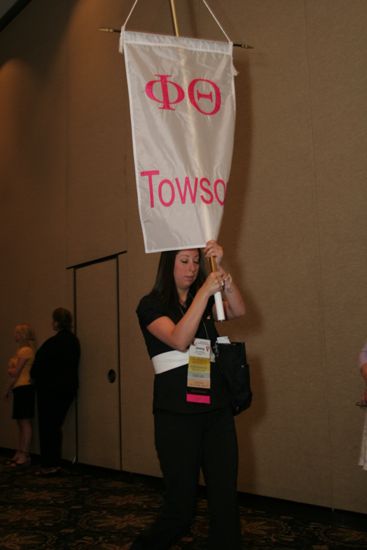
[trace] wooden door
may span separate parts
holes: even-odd
[[[118,277],[118,257],[76,268],[75,277],[76,329],[81,345],[80,384],[77,406],[77,457],[79,462],[114,469],[122,469],[121,458],[121,420],[119,346]]]

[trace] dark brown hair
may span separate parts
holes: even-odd
[[[172,251],[165,251],[161,253],[155,281],[151,294],[158,294],[163,301],[168,304],[177,304],[179,300],[174,277],[174,272],[175,258],[180,250],[176,250]],[[199,269],[197,277],[190,288],[190,293],[193,297],[206,279],[205,259],[201,249],[198,249],[199,255]]]
[[[64,308],[60,307],[56,309],[55,309],[52,314],[53,321],[56,323],[59,330],[71,330],[72,326],[72,315],[70,311]]]

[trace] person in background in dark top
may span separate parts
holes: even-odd
[[[56,475],[61,469],[60,465],[62,454],[62,427],[67,413],[76,395],[78,387],[78,370],[80,355],[80,342],[72,332],[72,314],[64,308],[56,308],[52,315],[52,325],[57,334],[45,341],[37,351],[31,371],[31,376],[36,388],[38,414],[41,466],[40,475]]]
[[[245,305],[240,292],[229,274],[222,267],[223,249],[216,241],[209,241],[203,251],[196,249],[162,252],[155,283],[152,291],[141,299],[137,309],[137,313],[145,342],[155,370],[153,406],[155,431],[155,444],[165,484],[166,493],[163,508],[156,522],[136,538],[131,547],[135,550],[166,550],[172,546],[189,531],[194,515],[199,472],[202,467],[207,487],[209,514],[209,548],[213,550],[238,550],[242,548],[239,512],[237,501],[237,438],[228,393],[211,351],[218,335],[215,325],[216,311],[213,295],[221,290],[226,319],[232,319],[245,314]],[[204,258],[214,257],[218,266],[216,271],[205,275]]]

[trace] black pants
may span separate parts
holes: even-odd
[[[237,501],[237,485],[238,451],[234,420],[230,411],[225,409],[199,414],[181,414],[155,413],[155,443],[166,488],[165,500],[161,514],[156,522],[147,533],[147,547],[156,550],[167,549],[188,531],[195,513],[196,497],[200,467],[204,474],[207,490],[209,513],[209,548],[219,550],[237,550],[241,548],[241,539],[239,513]]]
[[[37,389],[37,396],[38,418],[41,461],[41,467],[56,467],[60,465],[62,454],[62,427],[67,413],[75,395],[71,393],[60,393],[50,392],[43,389]]]

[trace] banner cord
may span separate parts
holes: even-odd
[[[221,24],[206,0],[202,0],[203,3],[208,10],[211,15],[228,41],[228,42],[232,42],[231,41],[228,35]],[[134,0],[134,2],[126,19],[123,25],[122,24],[122,28],[125,28],[136,6],[138,2],[138,0]]]
[[[125,28],[138,2],[138,0],[135,0],[133,5],[123,25],[122,24],[122,28]]]
[[[219,27],[226,38],[227,38],[228,42],[232,42],[219,21],[215,15],[213,11],[208,4],[206,0],[202,0],[202,1],[215,21]]]

